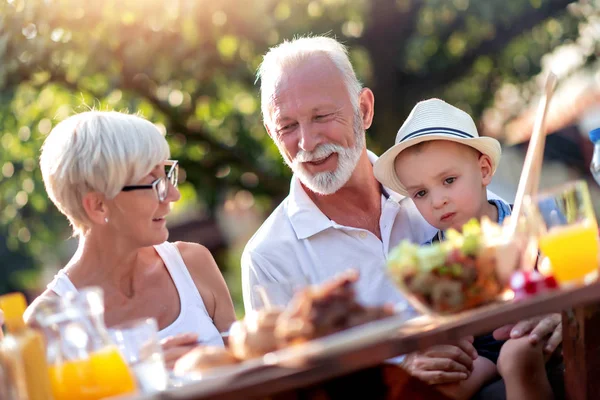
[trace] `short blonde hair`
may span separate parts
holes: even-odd
[[[323,36],[303,37],[284,42],[270,49],[264,57],[256,76],[261,80],[261,109],[264,123],[271,125],[270,109],[274,97],[275,87],[285,71],[317,55],[325,55],[338,69],[347,88],[354,110],[358,110],[359,106],[358,98],[363,86],[357,78],[349,58],[347,48],[335,39]]]
[[[100,192],[111,200],[127,185],[137,182],[149,173],[156,165],[170,157],[169,147],[165,138],[154,124],[138,116],[111,111],[89,111],[69,117],[55,126],[44,142],[40,158],[40,166],[47,193],[54,204],[69,220],[76,235],[87,233],[91,224],[83,207],[82,200],[84,195],[89,192]]]

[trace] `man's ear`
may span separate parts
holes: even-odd
[[[88,192],[83,196],[82,200],[82,204],[85,211],[87,215],[91,222],[98,224],[104,224],[106,219],[109,215],[108,209],[106,205],[106,199],[104,195],[97,192]]]
[[[489,156],[485,154],[481,154],[478,161],[482,177],[482,182],[485,187],[490,184],[493,177],[493,172],[492,161]]]
[[[275,139],[268,124],[265,121],[263,124],[265,128],[265,129],[270,137],[274,140]]]
[[[363,124],[365,130],[370,128],[373,120],[374,112],[374,95],[372,91],[368,88],[363,88],[359,95],[359,107]]]

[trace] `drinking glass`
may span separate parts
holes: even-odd
[[[110,330],[111,337],[132,370],[138,382],[138,386],[143,393],[152,393],[165,390],[168,384],[168,372],[165,365],[164,356],[159,342],[157,321],[153,318],[149,318],[130,321],[113,327]]]
[[[539,242],[540,251],[549,259],[551,272],[561,284],[581,283],[593,274],[597,274],[599,245],[598,238],[598,227],[594,213],[591,199],[586,182],[579,180],[545,191],[534,197],[532,203],[541,218]]]

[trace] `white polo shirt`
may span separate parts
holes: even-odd
[[[242,280],[244,303],[246,312],[258,306],[254,286],[272,282],[302,282],[314,284],[323,282],[351,268],[357,269],[361,275],[356,285],[357,300],[366,305],[380,305],[387,302],[398,303],[406,301],[384,273],[388,252],[404,238],[422,244],[433,237],[437,231],[423,219],[411,200],[384,188],[387,193],[381,196],[382,208],[380,222],[381,240],[368,230],[341,225],[330,219],[318,208],[305,192],[297,177],[292,176],[289,196],[272,213],[246,245],[242,257]],[[373,164],[378,158],[369,151],[369,159]]]
[[[283,283],[295,282],[315,284],[321,283],[351,268],[358,270],[360,277],[355,287],[359,303],[366,305],[381,305],[385,303],[406,304],[406,301],[385,273],[387,256],[390,250],[404,239],[421,244],[431,239],[438,230],[428,224],[418,211],[413,201],[385,188],[381,197],[382,209],[380,220],[381,240],[368,230],[341,225],[330,219],[318,208],[305,192],[297,177],[292,176],[289,196],[276,208],[246,245],[242,257],[242,283],[244,304],[246,312],[260,306],[254,286],[278,282]],[[369,160],[373,163],[377,160],[377,156],[368,151]],[[283,296],[292,297],[291,290]]]

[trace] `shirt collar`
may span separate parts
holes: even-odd
[[[316,205],[310,198],[302,186],[298,177],[294,174],[291,179],[290,192],[288,197],[287,212],[289,218],[296,235],[299,240],[305,239],[335,225]],[[398,202],[405,197],[397,193],[386,187],[382,186],[382,196]],[[372,165],[377,161],[378,157],[372,152],[367,150],[368,158]]]
[[[302,186],[298,177],[294,174],[291,181],[290,192],[288,199],[287,213],[298,240],[304,239],[333,226],[333,222],[322,212],[310,198]]]

